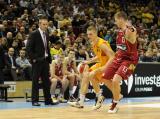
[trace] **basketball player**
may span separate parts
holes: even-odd
[[[120,92],[121,90],[120,85],[120,81],[128,78],[133,72],[138,62],[138,58],[137,43],[136,39],[137,35],[136,29],[134,27],[128,20],[126,13],[122,12],[117,12],[114,17],[115,19],[115,24],[118,26],[119,30],[116,41],[117,46],[117,50],[115,56],[115,57],[112,62],[112,63],[107,66],[103,74],[103,79],[104,77],[107,81],[108,85],[110,85],[112,89],[113,99],[112,104],[109,110],[108,109],[108,113],[116,113],[118,109],[117,106],[118,103],[120,98]]]
[[[106,83],[102,79],[102,73],[104,70],[104,68],[108,66],[111,62],[114,57],[114,53],[111,48],[108,42],[104,40],[97,36],[97,31],[95,27],[91,26],[87,28],[87,34],[92,46],[94,52],[96,56],[90,60],[88,61],[84,61],[83,63],[89,64],[93,63],[97,63],[89,69],[89,73],[88,71],[83,73],[83,78],[81,83],[80,94],[80,100],[77,102],[68,103],[72,106],[80,108],[83,108],[85,96],[88,90],[89,82],[90,80],[95,91],[97,99],[96,105],[92,108],[95,109],[97,109],[101,107],[102,101],[103,103],[104,98],[101,94],[99,83],[103,82]],[[107,87],[111,90],[110,86]]]
[[[67,56],[64,60],[64,71],[66,76],[67,74],[67,78],[69,81],[69,93],[70,97],[69,101],[73,101],[76,100],[74,96],[73,96],[75,92],[77,87],[78,81],[77,79],[79,79],[79,75],[77,70],[75,56],[75,52],[74,50],[70,50],[68,53],[68,58]]]
[[[66,90],[69,84],[69,82],[66,75],[65,75],[63,66],[64,58],[64,54],[59,54],[58,56],[57,54],[57,59],[53,60],[51,66],[51,88],[50,90],[53,102],[60,102],[64,103],[68,101],[64,99],[64,93]],[[55,91],[57,86],[60,86],[61,89],[59,98],[58,101],[55,95]]]

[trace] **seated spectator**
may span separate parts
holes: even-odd
[[[78,53],[76,57],[76,59],[81,60],[85,60],[89,59],[89,55],[87,51],[86,52],[86,47],[85,46],[81,46],[83,47],[79,48]]]
[[[56,36],[58,35],[56,34],[57,33],[58,33],[56,29],[56,28],[53,23],[53,21],[49,21],[48,26],[48,28],[49,34],[53,34]],[[52,41],[54,41],[53,39]],[[55,34],[54,31],[55,33],[56,33]]]
[[[148,49],[145,53],[143,58],[142,59],[143,62],[153,62],[153,52],[151,48],[148,48]]]
[[[50,48],[50,51],[52,59],[55,58],[56,58],[56,56],[63,53],[62,45],[61,42],[57,41],[53,46],[54,47]]]
[[[10,47],[12,48],[9,48],[8,53],[5,57],[5,62],[6,66],[5,69],[5,73],[9,74],[11,76],[12,80],[16,81],[17,80],[18,80],[17,74],[20,73],[19,68],[16,62],[14,55],[14,48]]]
[[[50,41],[53,45],[54,44],[61,39],[60,38],[58,35],[58,31],[57,30],[53,30],[50,37]]]
[[[76,37],[73,32],[74,31],[69,31],[68,33],[68,37],[70,41],[71,45],[73,45],[76,39]]]
[[[63,62],[64,60],[64,56],[65,55],[61,54],[54,60],[53,59],[51,66],[50,65],[51,71],[50,69],[51,73],[51,88],[50,90],[53,102],[55,102],[55,103],[59,101],[60,102],[66,102],[66,100],[64,98],[64,94],[69,84],[69,80],[68,82],[67,77],[64,72]],[[60,94],[57,100],[55,93],[55,91],[58,84],[60,87]]]
[[[110,43],[111,43],[113,39],[112,38],[111,31],[108,30],[106,35],[105,35],[104,39]]]
[[[20,55],[16,60],[16,62],[19,66],[22,72],[23,74],[24,72],[24,78],[27,80],[31,80],[31,72],[32,68],[31,70],[32,67],[29,61],[26,57],[26,51],[24,50],[20,50]]]
[[[157,62],[158,58],[157,53],[158,55],[158,49],[153,49],[153,57],[152,55],[153,59],[153,62]]]
[[[11,47],[14,39],[13,40],[13,36],[12,32],[8,32],[6,37],[7,39],[8,47]]]

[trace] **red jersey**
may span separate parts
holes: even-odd
[[[67,65],[67,70],[70,72],[72,72],[74,65],[74,61],[70,61]]]
[[[139,63],[138,62],[138,53],[137,46],[137,42],[133,43],[135,44],[130,43],[127,39],[126,41],[125,35],[125,31],[120,30],[117,35],[116,44],[117,44],[117,48],[116,57],[117,61],[121,62],[122,61],[127,60],[133,62],[135,64]]]
[[[58,76],[63,76],[62,69],[62,64],[59,65],[55,64],[55,75]]]

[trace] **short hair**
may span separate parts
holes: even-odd
[[[95,26],[89,26],[87,29],[87,31],[95,31],[96,34],[97,32],[97,30]]]
[[[42,20],[48,20],[47,16],[43,15],[40,15],[39,17],[39,21]]]
[[[59,41],[57,41],[56,40],[55,45],[61,45],[63,44]]]
[[[73,49],[69,49],[68,53],[72,52],[76,53],[75,52]]]
[[[27,52],[23,49],[22,49],[18,52],[23,52],[21,51]]]
[[[128,18],[127,14],[123,11],[120,11],[118,12],[113,16],[119,18],[123,18],[125,20],[129,19]]]

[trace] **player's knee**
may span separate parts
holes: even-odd
[[[51,83],[55,84],[55,82],[56,84],[58,80],[55,78],[54,77],[51,81]]]

